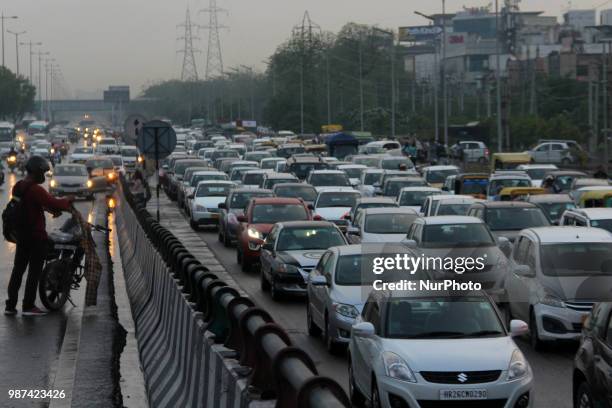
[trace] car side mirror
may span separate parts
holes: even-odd
[[[316,286],[327,286],[328,284],[328,282],[324,275],[315,275],[310,277],[310,281],[311,285]]]
[[[499,237],[498,240],[499,247],[506,257],[510,257],[510,256],[512,252],[512,245],[509,239],[505,237]]]
[[[195,198],[195,194],[191,194],[189,195],[188,196],[189,199],[194,199]]]
[[[535,277],[535,273],[530,266],[526,265],[516,265],[514,269],[514,273],[519,276],[528,277]]]
[[[360,337],[370,337],[374,336],[375,332],[375,329],[372,323],[368,322],[362,322],[356,324],[352,326],[352,335]]]
[[[406,239],[408,238],[401,240],[402,244],[403,244],[409,248],[415,248],[417,247],[417,243],[416,241],[412,239]]]
[[[238,215],[237,218],[238,222],[242,223],[246,223],[247,221],[247,217],[244,215]]]
[[[219,209],[226,209],[226,205],[223,201],[222,203],[219,203],[218,206]]]
[[[347,234],[350,235],[360,236],[360,232],[359,228],[355,227],[348,227],[347,230]]]
[[[510,323],[510,327],[509,329],[511,337],[517,337],[522,336],[528,333],[529,329],[528,324],[521,320],[511,320]]]

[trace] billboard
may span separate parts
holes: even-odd
[[[130,101],[130,90],[129,86],[109,86],[108,90],[105,90],[103,96],[104,102],[114,103],[118,103],[120,102],[125,103]]]
[[[435,39],[438,35],[442,33],[442,27],[438,26],[428,25],[430,26],[421,26],[399,27],[399,41],[406,42],[420,42],[431,41]]]

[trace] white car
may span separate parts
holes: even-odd
[[[612,233],[599,228],[561,226],[524,229],[516,240],[510,258],[511,270],[505,284],[512,316],[529,322],[532,348],[542,349],[546,341],[557,340],[578,340],[581,334],[583,321],[592,309],[594,302],[609,301],[610,285],[612,278]]]
[[[190,222],[190,226],[195,230],[204,225],[217,227],[221,212],[219,208],[219,204],[224,203],[231,189],[236,185],[230,181],[218,181],[201,181],[196,188],[191,201]]]
[[[120,149],[120,153],[123,160],[123,165],[127,171],[133,171],[137,166],[143,162],[143,159],[139,152],[138,148],[134,146],[122,146]]]
[[[435,166],[428,166],[421,169],[421,173],[423,178],[431,185],[435,187],[441,187],[445,184],[445,180],[450,176],[455,176],[459,174],[459,167],[452,165],[437,165]],[[450,189],[453,191],[455,189]]]
[[[96,154],[100,155],[111,154],[120,154],[120,148],[117,142],[114,138],[101,138],[97,143]]]
[[[559,221],[559,225],[564,226],[575,226],[599,228],[606,230],[612,233],[612,208],[575,208],[564,211]]]
[[[368,167],[364,165],[356,164],[346,164],[337,166],[337,170],[345,172],[349,178],[349,183],[350,181],[351,186],[356,187],[360,184],[362,174]]]
[[[279,157],[269,157],[261,160],[260,165],[261,169],[269,169],[274,170],[276,167],[276,163],[286,163],[286,159]]]
[[[433,187],[405,187],[400,190],[397,201],[398,205],[403,208],[408,208],[420,213],[426,198],[433,195],[441,195],[444,193],[441,189]]]
[[[422,215],[426,217],[442,215],[465,215],[471,205],[479,200],[471,196],[463,195],[431,195],[426,198],[422,208]]]
[[[419,217],[418,213],[412,209],[387,207],[388,208],[367,208],[359,211],[352,222],[352,226],[347,228],[347,238],[351,244],[376,243],[398,243],[405,239],[407,233],[415,219]]]
[[[360,192],[349,187],[328,187],[319,189],[317,197],[314,203],[314,215],[317,215],[324,220],[331,221],[341,228],[341,230],[346,230],[349,222],[344,217],[351,209],[354,205],[357,199],[361,196]]]
[[[183,186],[185,194],[185,207],[189,213],[190,209],[191,211],[193,198],[192,198],[199,183],[205,181],[228,181],[228,176],[224,173],[219,171],[209,170],[195,170],[191,175],[190,180],[183,180],[184,186]]]
[[[274,172],[270,170],[255,169],[244,172],[242,177],[241,184],[242,188],[259,188],[266,174],[272,173]]]
[[[382,178],[385,172],[384,170],[380,169],[367,169],[362,172],[360,183],[358,188],[362,195],[366,197],[371,197],[375,196],[377,187],[380,188]]]
[[[460,149],[462,152],[462,157],[464,162],[477,162],[483,164],[487,163],[489,159],[489,150],[485,144],[481,141],[460,141],[456,144],[450,147],[452,153],[456,158],[460,158]]]
[[[482,292],[462,292],[453,297],[436,291],[374,291],[370,292],[365,306],[352,327],[349,348],[349,392],[353,403],[360,406],[368,399],[371,406],[388,408],[401,407],[483,406],[532,407],[531,393],[533,376],[530,365],[512,338],[527,333],[527,323],[516,320],[510,322],[509,330],[505,327],[501,314],[491,299]]]
[[[70,155],[69,162],[77,164],[83,164],[90,158],[94,157],[94,149],[91,147],[76,147]]]
[[[312,185],[318,192],[322,189],[326,189],[330,187],[336,187],[340,188],[351,187],[351,184],[347,175],[344,171],[338,170],[312,170],[309,174],[306,180],[306,183]]]
[[[524,171],[530,177],[532,182],[532,186],[538,188],[542,186],[542,182],[545,177],[549,172],[559,170],[557,166],[553,164],[524,164],[517,166],[516,170]]]

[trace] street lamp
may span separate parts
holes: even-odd
[[[391,135],[394,139],[396,135],[396,119],[395,121],[396,113],[396,100],[395,77],[395,35],[393,31],[389,31],[378,28],[375,28],[375,30],[384,34],[390,36],[391,42],[391,101]]]
[[[34,79],[33,80],[32,66],[33,46],[41,46],[43,42],[34,42],[30,41],[28,42],[21,42],[20,45],[28,45],[29,47],[29,78],[31,83],[33,83]]]
[[[7,31],[7,32],[14,35],[15,36],[15,40],[16,60],[16,74],[18,77],[20,72],[19,67],[19,36],[26,33],[26,31],[16,32],[8,30]]]
[[[2,67],[5,67],[5,44],[4,35],[5,31],[4,26],[4,21],[10,19],[16,19],[19,17],[17,16],[5,16],[3,12],[1,14],[0,12],[1,29],[2,33],[1,37],[2,47]]]

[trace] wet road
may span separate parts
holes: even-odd
[[[8,389],[45,390],[52,389],[56,373],[59,353],[61,349],[66,327],[67,316],[73,308],[68,302],[63,311],[40,317],[22,317],[20,313],[16,316],[8,316],[0,315],[0,407],[48,407],[48,401],[29,399],[9,399]],[[0,244],[0,297],[3,312],[6,298],[6,290],[12,269],[15,246],[1,239]],[[21,177],[8,173],[5,184],[0,187],[0,212],[9,200],[12,187]],[[96,202],[79,202],[75,204],[84,216],[95,213]],[[49,216],[47,220],[47,231],[58,228],[69,215],[63,215],[55,220]],[[26,275],[24,277],[19,297],[18,310],[20,311]],[[79,295],[73,292],[73,298],[80,299]],[[37,298],[37,306],[43,307]]]

